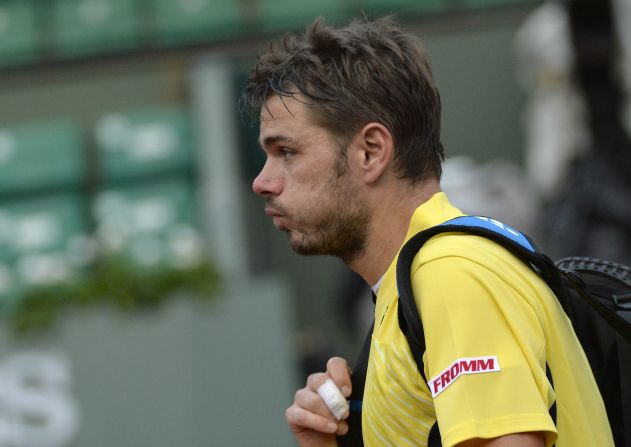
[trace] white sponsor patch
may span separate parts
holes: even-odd
[[[478,374],[483,373],[496,372],[501,370],[499,363],[496,356],[484,356],[486,357],[465,358],[457,359],[447,368],[429,381],[428,384],[433,397],[435,397],[443,391],[455,381],[459,376],[467,374]]]

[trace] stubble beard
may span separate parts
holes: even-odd
[[[332,178],[328,194],[334,199],[328,204],[322,204],[328,208],[324,214],[320,216],[317,222],[312,223],[310,233],[289,233],[290,246],[297,253],[303,255],[330,255],[338,257],[347,264],[356,259],[364,253],[370,225],[370,214],[367,206],[358,198],[354,187],[343,174],[339,172]]]

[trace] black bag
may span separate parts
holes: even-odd
[[[419,371],[426,384],[422,357],[425,350],[425,343],[422,322],[414,300],[410,276],[412,261],[425,242],[435,235],[446,232],[470,234],[486,237],[503,246],[532,268],[548,285],[556,295],[570,319],[588,358],[605,404],[617,447],[630,447],[631,435],[624,432],[631,430],[629,419],[631,406],[631,268],[615,263],[588,258],[565,258],[555,264],[539,250],[527,236],[493,219],[475,216],[462,216],[418,233],[405,244],[400,253],[396,271],[399,296],[399,324],[408,341]],[[366,347],[372,335],[372,327],[353,372],[353,393],[351,397],[351,414],[349,435],[337,438],[340,446],[363,446],[361,439],[361,402],[369,351]],[[428,447],[441,446],[439,429],[436,423],[430,432]],[[549,411],[556,422],[554,405]]]

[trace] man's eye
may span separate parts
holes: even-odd
[[[280,152],[281,156],[286,159],[296,154],[295,153],[293,150],[286,148],[281,148],[279,152]]]

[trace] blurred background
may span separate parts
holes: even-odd
[[[258,129],[240,116],[237,103],[249,69],[267,40],[288,30],[299,30],[320,14],[334,24],[362,15],[373,17],[394,13],[405,28],[423,38],[433,60],[434,74],[443,99],[443,141],[448,154],[443,185],[455,204],[468,212],[493,216],[532,235],[555,258],[573,253],[631,262],[631,150],[628,134],[631,117],[626,99],[631,79],[631,7],[629,1],[437,0],[0,0],[0,447],[293,446],[282,415],[307,374],[321,369],[332,354],[353,359],[372,317],[367,287],[336,259],[297,257],[263,212],[263,203],[249,191],[264,159],[256,141]]]

